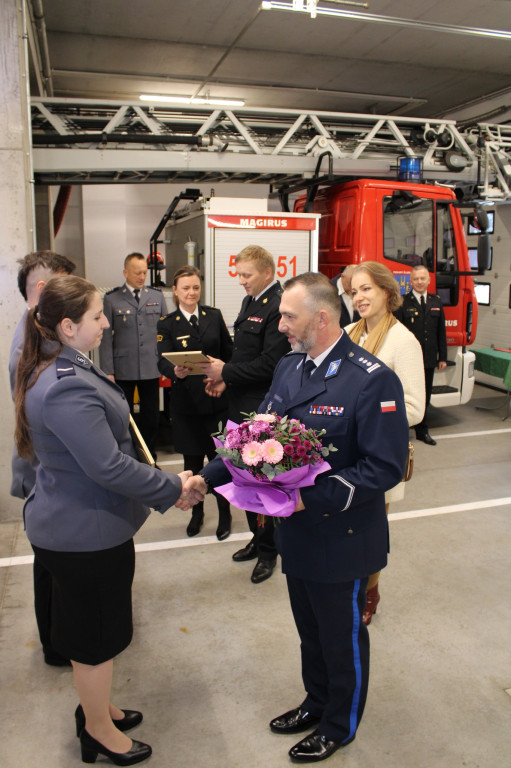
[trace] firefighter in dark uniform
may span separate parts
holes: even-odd
[[[215,308],[199,304],[201,289],[201,277],[199,269],[192,266],[183,266],[174,273],[172,284],[177,310],[158,321],[158,365],[160,372],[171,380],[170,394],[170,412],[173,430],[173,439],[175,450],[183,454],[185,470],[191,470],[195,475],[203,466],[205,455],[210,461],[217,455],[211,434],[218,431],[219,422],[225,425],[227,418],[227,397],[213,398],[206,394],[203,377],[199,375],[189,375],[189,370],[182,366],[177,366],[162,356],[164,352],[199,351],[227,362],[231,359],[233,344],[221,312]],[[217,496],[219,519],[216,535],[220,541],[228,537],[231,530],[231,515],[229,502],[223,496]],[[195,536],[200,532],[204,519],[203,502],[199,502],[193,507],[191,519],[186,530],[188,536]]]
[[[133,413],[135,386],[138,391],[140,405],[139,428],[150,451],[155,457],[159,415],[159,378],[157,344],[157,324],[161,316],[168,314],[165,299],[160,289],[144,286],[148,268],[145,257],[139,253],[131,253],[125,258],[124,267],[125,284],[110,291],[104,296],[104,312],[111,326],[104,332],[100,350],[100,368],[122,388]]]
[[[234,324],[234,347],[231,361],[227,363],[217,360],[202,367],[208,377],[206,390],[212,397],[227,391],[229,419],[238,423],[244,419],[243,414],[257,410],[269,387],[276,364],[289,350],[289,345],[285,336],[279,331],[281,286],[274,278],[275,266],[272,255],[261,246],[247,246],[236,256],[236,266],[240,283],[247,293],[238,316]],[[253,537],[249,544],[233,555],[233,560],[241,562],[258,558],[251,577],[252,583],[259,583],[270,577],[276,564],[277,552],[274,541],[274,522],[267,517],[263,526],[258,526],[256,514],[246,511],[247,521]]]
[[[438,296],[427,292],[430,281],[430,275],[426,266],[418,265],[412,268],[410,279],[412,290],[405,295],[402,306],[394,314],[416,337],[422,346],[425,374],[426,396],[426,408],[423,419],[419,424],[415,425],[416,438],[430,445],[436,445],[436,441],[430,436],[426,418],[426,412],[431,398],[434,373],[436,367],[441,371],[445,369],[447,362],[447,350],[445,317],[442,302]]]
[[[315,485],[301,489],[295,513],[275,526],[275,536],[288,586],[292,610],[301,641],[302,673],[306,696],[302,704],[271,721],[272,732],[285,734],[313,731],[289,750],[295,762],[313,762],[325,759],[354,739],[366,701],[369,671],[369,634],[362,620],[368,575],[387,564],[388,532],[384,493],[401,480],[408,449],[408,427],[402,387],[397,375],[375,357],[359,347],[339,327],[340,309],[336,290],[324,275],[308,272],[287,282],[282,296],[280,329],[287,335],[293,350],[279,362],[266,398],[260,406],[260,411],[287,415],[317,430],[326,429],[322,443],[338,448],[327,457],[331,468],[316,477]],[[197,492],[225,483],[227,470],[219,457],[204,468],[201,478],[194,478]]]

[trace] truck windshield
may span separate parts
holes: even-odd
[[[390,205],[391,197],[383,197],[384,244],[384,257],[389,260],[412,266],[419,264],[425,265],[431,273],[434,269],[434,250],[433,246],[434,228],[434,216],[433,201],[425,199],[419,204],[412,208],[403,208],[396,210]]]

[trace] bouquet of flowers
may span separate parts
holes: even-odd
[[[265,515],[277,517],[288,517],[295,511],[300,488],[314,484],[317,475],[330,469],[330,465],[324,460],[329,453],[337,450],[333,445],[323,446],[320,437],[325,434],[325,430],[317,431],[308,428],[298,420],[271,414],[259,414],[251,413],[240,425],[228,421],[224,431],[212,436],[218,452],[231,474],[232,482],[215,489],[237,507]]]

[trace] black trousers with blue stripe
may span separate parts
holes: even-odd
[[[321,583],[299,579],[288,575],[287,580],[291,606],[301,642],[302,674],[306,695],[302,708],[321,719],[318,729],[327,739],[342,743],[353,738],[363,714],[367,695],[369,671],[369,633],[362,621],[366,592],[367,578],[341,583]]]

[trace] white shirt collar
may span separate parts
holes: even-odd
[[[254,301],[259,300],[260,297],[264,295],[269,289],[271,287],[278,282],[277,281],[275,278],[263,291],[253,298]]]
[[[179,310],[183,315],[188,322],[189,322],[192,315],[194,315],[199,321],[198,305],[197,305],[195,310],[192,314],[188,312],[179,305]]]
[[[421,296],[424,296],[424,301],[427,302],[427,292],[423,293],[425,294],[420,294],[414,290],[412,291],[415,297],[419,304],[421,303]]]
[[[307,354],[304,362],[311,360],[315,363],[317,369],[321,364],[327,357],[339,341],[343,333],[342,329],[339,336],[334,342],[334,343],[323,352],[315,358],[311,358],[309,354]],[[313,370],[311,375],[313,375],[315,371]]]

